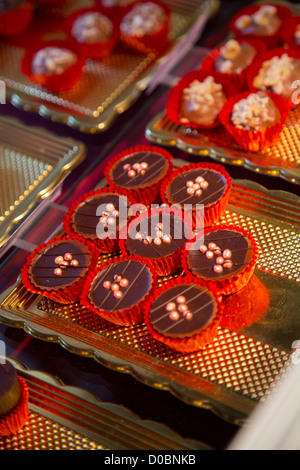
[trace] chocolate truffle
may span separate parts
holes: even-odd
[[[71,34],[78,42],[83,43],[91,44],[92,43],[99,43],[108,41],[112,37],[113,31],[113,24],[111,20],[106,16],[99,12],[91,11],[83,14],[76,19],[73,24]]]
[[[179,174],[169,182],[166,188],[166,199],[171,204],[190,205],[194,207],[198,205],[210,206],[220,200],[225,192],[227,187],[227,181],[224,175],[213,169],[198,167],[200,168],[192,168]]]
[[[295,81],[300,77],[300,60],[290,56],[286,53],[284,53],[280,56],[276,55],[270,59],[263,62],[261,67],[253,81],[254,88],[261,90],[270,91],[282,96],[288,100],[290,100],[295,90],[292,86]]]
[[[165,257],[171,255],[183,247],[189,237],[189,229],[182,218],[173,214],[163,213],[155,213],[152,215],[150,214],[146,217],[140,216],[129,225],[128,234],[126,242],[126,248],[131,255],[137,256],[154,260],[157,258]]]
[[[0,420],[12,410],[13,410],[20,400],[21,396],[21,390],[20,385],[16,371],[13,365],[8,361],[6,361],[5,364],[0,364]]]
[[[155,3],[150,1],[148,2],[138,3],[133,6],[130,10],[123,18],[120,24],[120,29],[122,34],[135,37],[142,37],[146,35],[151,35],[156,33],[162,26],[167,20],[167,16],[163,8]]]
[[[144,151],[136,151],[125,156],[116,162],[110,169],[109,174],[109,178],[112,183],[123,188],[130,189],[134,189],[138,188],[141,189],[149,187],[149,186],[165,176],[168,172],[169,168],[169,163],[164,155],[150,150],[146,150]]]
[[[72,285],[85,276],[90,266],[91,260],[90,252],[84,244],[76,240],[68,239],[63,239],[54,242],[41,249],[35,257],[31,261],[28,271],[28,276],[30,281],[35,288],[45,291],[53,291],[72,286]]]
[[[221,293],[228,295],[239,290],[247,284],[254,270],[257,254],[257,250],[254,241],[250,235],[232,227],[226,228],[222,227],[214,229],[205,233],[203,244],[199,249],[192,250],[185,253],[186,261],[185,271],[186,270],[206,282],[216,282]]]
[[[90,195],[79,204],[72,213],[70,223],[71,228],[74,232],[83,237],[92,241],[103,238],[117,238],[118,234],[127,223],[127,218],[128,202],[127,198],[112,192],[108,193]]]
[[[54,47],[49,46],[44,48],[43,48],[36,52],[33,58],[31,66],[31,70],[34,75],[45,75],[43,76],[59,75],[63,73],[70,67],[75,64],[78,60],[78,58],[74,52],[68,49],[64,48]]]
[[[215,70],[222,73],[234,74],[238,74],[248,66],[252,63],[253,60],[257,53],[255,49],[250,43],[246,42],[239,42],[233,39],[231,39],[224,44],[220,49],[220,53],[218,58],[215,63]]]
[[[189,123],[190,122],[204,126],[209,126],[215,123],[222,108],[226,101],[226,97],[222,85],[216,82],[212,76],[208,76],[201,82],[198,80],[193,80],[188,87],[183,89],[180,112],[180,119],[183,124]]]
[[[109,263],[104,267],[94,276],[92,280],[89,279],[85,288],[82,301],[88,307],[89,307],[100,316],[113,323],[123,325],[130,325],[140,323],[143,319],[143,303],[155,284],[151,269],[144,263],[135,260],[130,258],[126,259],[116,259]]]
[[[267,36],[271,36],[277,33],[282,24],[282,22],[277,13],[278,13],[277,8],[273,5],[262,5],[256,12],[251,15],[242,15],[236,20],[235,25],[238,30],[244,34],[248,35]]]
[[[231,122],[235,127],[251,131],[261,130],[263,128],[272,126],[281,120],[281,114],[274,102],[265,92],[251,93],[248,97],[237,102],[233,107]]]
[[[172,287],[161,294],[152,304],[149,314],[149,320],[150,324],[155,331],[161,335],[173,338],[186,338],[200,333],[212,323],[216,316],[218,309],[216,300],[211,291],[207,288],[193,284],[182,284],[177,286]]]

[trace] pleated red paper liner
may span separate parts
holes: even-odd
[[[185,249],[186,244],[193,239],[192,230],[187,220],[183,219],[182,213],[183,212],[174,208],[170,211],[170,209],[161,207],[162,208],[153,209],[143,212],[129,223],[125,234],[125,230],[119,241],[119,245],[122,253],[125,256],[134,256],[134,258],[142,263],[148,263],[156,273],[158,277],[168,276],[178,272],[182,269],[181,264],[182,251]],[[171,253],[165,256],[162,255],[154,258],[144,257],[131,252],[128,248],[127,240],[130,235],[131,228],[143,223],[144,219],[154,218],[160,214],[167,215],[172,214],[176,217],[182,220],[185,228],[182,235],[187,234],[182,241],[181,245],[176,245],[173,253]]]
[[[287,7],[278,4],[272,3],[267,3],[267,5],[273,6],[277,8],[277,16],[281,19],[282,23],[276,34],[269,36],[265,35],[245,34],[236,27],[236,22],[241,16],[246,15],[252,16],[255,13],[261,8],[262,4],[251,5],[246,7],[237,13],[232,19],[230,23],[229,27],[231,31],[237,38],[258,39],[263,41],[269,49],[283,46],[283,32],[286,27],[286,22],[289,21],[292,15],[291,10]]]
[[[183,77],[171,91],[169,98],[166,105],[166,110],[167,118],[172,122],[177,124],[195,129],[207,130],[216,128],[221,125],[221,121],[217,118],[215,122],[209,125],[202,125],[192,122],[182,121],[181,113],[180,112],[183,93],[184,89],[188,88],[191,83],[196,80],[203,82],[208,77],[213,77],[216,83],[222,85],[224,93],[227,99],[238,92],[238,90],[233,82],[224,77],[220,74],[215,72],[204,70],[195,70],[190,72]]]
[[[295,34],[297,30],[297,27],[300,27],[300,16],[296,16],[298,17],[292,17],[290,20],[286,22],[285,27],[282,32],[282,36],[285,43],[288,47],[294,50],[300,47],[300,35],[299,38],[299,42],[297,43],[296,41]]]
[[[67,35],[70,42],[74,42],[74,43],[78,49],[85,58],[90,58],[95,60],[99,60],[107,56],[112,53],[116,46],[119,38],[119,21],[110,9],[106,9],[99,6],[100,7],[88,8],[82,8],[75,11],[65,18],[64,27]],[[91,43],[84,43],[80,42],[73,36],[72,31],[73,26],[75,21],[83,15],[88,13],[99,13],[105,16],[111,21],[112,25],[112,35],[107,41]]]
[[[236,95],[229,99],[227,103],[224,106],[220,114],[220,120],[226,129],[238,144],[246,151],[257,152],[270,147],[275,144],[278,139],[290,112],[290,104],[286,99],[273,93],[266,93],[272,100],[278,109],[281,116],[280,120],[273,125],[268,127],[265,127],[259,130],[248,130],[234,126],[231,120],[234,105],[241,100],[247,98],[254,91],[248,91],[243,93]]]
[[[74,46],[74,42],[63,40],[53,40],[49,41],[39,41],[27,49],[21,63],[21,70],[24,75],[28,77],[31,81],[41,85],[43,87],[52,92],[58,92],[67,90],[71,88],[79,81],[83,74],[83,68],[85,64],[85,57],[80,52],[77,47]],[[37,52],[46,47],[55,47],[67,49],[76,54],[78,60],[61,74],[46,75],[34,74],[32,70],[32,63],[34,57]]]
[[[136,202],[147,206],[159,202],[160,198],[160,189],[163,182],[173,170],[173,158],[171,154],[161,147],[143,145],[141,146],[136,146],[125,150],[116,155],[107,165],[104,172],[105,178],[110,188],[113,192],[117,192],[121,189],[129,197],[133,198]],[[139,152],[150,152],[157,153],[164,157],[167,165],[160,175],[145,183],[138,187],[130,188],[118,185],[113,178],[113,170],[116,164],[130,155]]]
[[[143,263],[150,275],[151,279],[151,284],[147,294],[140,298],[130,307],[113,311],[106,311],[96,307],[89,298],[89,292],[92,284],[96,279],[100,278],[104,270],[108,269],[115,264],[124,261],[130,261],[138,263],[140,262],[135,258],[137,257],[128,256],[124,257],[117,257],[103,264],[98,268],[90,272],[87,277],[81,295],[81,303],[85,307],[109,322],[122,326],[133,326],[143,322],[144,320],[144,309],[146,304],[156,288],[157,277],[155,272],[150,264],[146,262]]]
[[[226,182],[223,195],[216,201],[210,204],[204,205],[204,220],[198,216],[196,208],[193,209],[192,214],[192,219],[193,229],[196,230],[199,226],[210,227],[217,223],[226,210],[228,204],[232,183],[230,176],[222,165],[204,162],[202,163],[197,163],[186,165],[174,171],[164,182],[161,189],[161,198],[163,203],[170,205],[175,203],[168,197],[167,192],[168,188],[171,183],[177,176],[189,171],[197,169],[212,171],[220,173]],[[199,198],[199,203],[201,206],[201,198]]]
[[[169,41],[168,37],[170,29],[170,23],[171,11],[169,7],[165,4],[157,0],[151,0],[151,2],[161,7],[164,11],[166,15],[166,20],[162,24],[159,30],[152,34],[146,34],[142,36],[133,36],[123,33],[120,28],[120,41],[124,44],[130,49],[139,53],[144,54],[152,53],[156,55],[159,55],[168,47]],[[123,9],[122,14],[120,18],[120,25],[121,27],[122,19],[136,6],[145,3],[149,3],[149,0],[140,0],[132,4]]]
[[[25,31],[30,24],[33,18],[34,12],[34,7],[32,3],[28,1],[24,1],[23,4],[18,7],[0,14],[0,36],[9,38],[21,33],[21,32]]]
[[[204,70],[210,73],[214,73],[217,77],[219,74],[221,78],[224,77],[229,81],[235,86],[237,92],[241,92],[247,90],[247,76],[250,65],[242,69],[240,73],[225,73],[217,71],[215,67],[216,62],[220,56],[222,45],[212,50],[210,53],[208,53],[205,57],[200,65],[200,70]],[[256,51],[256,56],[257,56],[264,52],[267,48],[264,42],[256,39],[241,38],[236,40],[240,44],[249,43]]]
[[[263,53],[258,57],[254,60],[248,72],[247,78],[248,90],[257,91],[254,85],[254,80],[257,76],[264,62],[270,60],[275,57],[281,58],[284,54],[299,61],[300,64],[300,51],[296,49],[276,48],[277,49],[268,50]],[[294,103],[293,96],[293,90],[290,90],[291,98],[288,100],[291,108],[295,107],[298,103]],[[296,81],[299,77],[294,77]]]
[[[232,275],[231,277],[219,280],[218,278],[211,279],[202,277],[199,273],[194,272],[188,262],[188,251],[183,252],[181,263],[184,271],[187,274],[193,275],[195,279],[199,279],[203,282],[206,282],[210,287],[213,286],[219,291],[221,295],[226,296],[236,293],[246,286],[250,280],[254,272],[258,257],[259,251],[256,241],[250,233],[237,226],[231,225],[224,225],[220,224],[204,231],[204,236],[209,233],[221,230],[231,230],[239,233],[248,239],[252,248],[252,256],[250,262],[245,265],[242,269]]]
[[[169,337],[158,332],[151,324],[149,316],[152,304],[164,293],[173,287],[185,284],[197,285],[201,286],[205,289],[207,288],[207,284],[196,279],[191,274],[168,282],[158,289],[149,299],[145,305],[145,322],[148,330],[153,337],[158,341],[164,344],[168,347],[181,353],[191,353],[207,347],[213,340],[217,334],[218,330],[223,314],[222,296],[220,294],[214,287],[209,287],[208,289],[212,294],[216,300],[218,310],[216,315],[211,324],[202,330],[188,337],[178,338]]]
[[[96,246],[99,251],[105,253],[111,253],[115,252],[119,250],[119,239],[120,233],[124,228],[122,224],[116,232],[116,238],[109,238],[109,237],[101,239],[96,232],[94,236],[82,233],[77,232],[74,228],[74,224],[72,220],[74,212],[76,212],[76,209],[86,200],[91,197],[99,195],[100,196],[102,195],[113,194],[118,197],[127,198],[127,206],[128,204],[127,213],[129,218],[129,213],[130,207],[136,204],[135,199],[129,194],[121,189],[118,189],[117,192],[112,191],[110,187],[105,187],[107,188],[102,188],[86,193],[82,196],[75,202],[72,204],[64,218],[63,223],[64,230],[72,237],[75,236],[79,236],[84,238]],[[124,226],[128,225],[127,224],[127,219],[124,224]]]
[[[30,292],[47,297],[56,302],[63,304],[70,304],[79,301],[84,283],[89,271],[95,269],[99,260],[100,252],[95,246],[84,239],[75,235],[71,237],[67,235],[54,238],[36,248],[27,260],[21,271],[21,278],[24,285]],[[72,242],[72,240],[79,242],[85,247],[90,256],[90,265],[85,268],[83,275],[76,280],[76,279],[71,283],[61,288],[52,288],[54,289],[40,287],[40,289],[32,283],[30,271],[33,259],[48,247],[60,241],[68,241]]]
[[[17,405],[6,415],[0,419],[0,435],[5,436],[9,436],[14,434],[18,432],[26,423],[29,417],[29,408],[28,404],[29,400],[29,396],[28,387],[26,381],[22,378],[18,376],[19,385],[20,383],[21,396],[19,401]]]

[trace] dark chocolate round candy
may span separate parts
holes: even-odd
[[[46,290],[55,290],[69,286],[76,282],[86,274],[91,262],[90,252],[84,244],[76,240],[69,239],[57,241],[43,248],[32,261],[29,270],[29,277],[32,284],[37,287]]]
[[[155,331],[161,335],[173,338],[180,338],[189,337],[199,333],[206,328],[213,322],[218,310],[218,304],[213,294],[208,288],[198,285],[186,283],[171,287],[161,294],[152,304],[149,315],[149,320],[152,327]]]
[[[190,271],[195,275],[207,280],[218,280],[229,279],[247,267],[253,258],[253,248],[251,243],[247,236],[237,231],[223,229],[209,232],[205,235],[203,244],[199,250],[192,250],[187,253],[187,265]]]
[[[107,193],[105,194],[97,194],[89,197],[80,203],[72,214],[71,223],[73,231],[81,236],[92,239],[117,237],[118,233],[127,223],[127,200],[124,196],[120,196],[114,193]]]
[[[131,254],[145,258],[154,259],[170,255],[181,249],[185,244],[189,236],[189,228],[181,217],[173,214],[155,212],[146,217],[141,216],[130,224],[126,244],[126,248]]]
[[[166,198],[170,204],[190,205],[194,207],[197,205],[209,206],[221,199],[226,190],[227,184],[226,178],[220,173],[214,169],[200,168],[194,168],[179,174],[169,182],[166,188]]]
[[[116,185],[128,189],[133,189],[147,187],[162,178],[168,173],[169,163],[163,155],[150,150],[148,151],[140,151],[134,152],[122,158],[114,164],[110,172],[110,180]]]
[[[113,262],[106,268],[97,274],[89,289],[88,296],[89,302],[100,311],[111,312],[124,310],[132,307],[140,302],[148,293],[152,286],[152,275],[148,267],[142,263],[131,259],[129,260],[121,260],[117,262]]]
[[[12,364],[8,360],[4,364],[0,364],[0,419],[15,407],[19,401],[21,395],[21,391],[19,382],[16,370]]]

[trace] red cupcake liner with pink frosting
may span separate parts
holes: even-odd
[[[31,22],[33,18],[34,12],[34,6],[29,0],[28,2],[24,2],[24,4],[12,10],[9,10],[3,13],[0,13],[0,36],[10,38],[21,33],[27,29]]]
[[[71,237],[75,236],[79,236],[87,240],[91,243],[95,245],[100,252],[107,253],[111,253],[115,252],[119,250],[119,237],[120,233],[117,231],[115,239],[107,238],[102,239],[98,237],[92,237],[87,234],[78,233],[74,230],[72,221],[72,217],[74,212],[78,207],[81,204],[87,199],[91,197],[104,194],[102,195],[113,193],[117,196],[125,196],[128,200],[128,211],[132,205],[136,204],[136,202],[133,198],[132,195],[125,192],[120,189],[116,192],[112,191],[110,187],[105,187],[86,193],[77,200],[69,209],[63,221],[63,225],[64,229]]]
[[[136,146],[125,150],[114,156],[111,161],[109,161],[105,169],[104,174],[106,180],[112,192],[117,192],[121,189],[124,193],[136,201],[136,203],[148,206],[160,202],[160,189],[163,182],[173,170],[173,158],[171,154],[163,148],[155,146],[140,145],[142,146]],[[156,179],[144,187],[128,188],[116,184],[113,180],[112,174],[113,168],[119,161],[131,154],[139,152],[152,152],[160,154],[166,159],[167,167],[166,171]]]
[[[85,281],[81,295],[81,301],[82,305],[97,315],[111,323],[121,326],[133,326],[142,323],[144,320],[144,312],[145,304],[153,293],[156,288],[157,277],[155,272],[150,264],[146,262],[142,263],[148,268],[152,278],[151,286],[147,294],[138,300],[135,304],[130,307],[113,311],[107,311],[97,308],[89,299],[89,291],[92,283],[97,275],[98,275],[110,266],[111,264],[129,260],[138,261],[137,257],[129,256],[124,257],[117,257],[103,264],[98,268],[90,271]]]
[[[83,57],[90,58],[95,60],[99,60],[107,56],[115,49],[117,42],[119,38],[119,25],[118,21],[115,16],[111,10],[100,6],[92,8],[83,8],[76,10],[68,16],[65,19],[64,27],[67,35],[70,41],[74,43],[79,50]],[[73,26],[76,20],[86,13],[99,13],[107,17],[111,21],[112,25],[112,35],[107,41],[91,43],[84,43],[80,42],[73,36],[72,31]]]
[[[160,54],[168,47],[169,43],[168,37],[170,29],[170,25],[171,9],[165,4],[157,0],[151,0],[151,2],[161,7],[164,11],[166,15],[166,21],[164,21],[158,31],[154,33],[150,34],[146,34],[142,36],[133,36],[123,33],[120,29],[120,39],[126,46],[135,51],[142,54],[147,54],[152,53],[156,55]],[[122,15],[120,18],[120,25],[122,20],[132,9],[135,5],[139,4],[148,3],[150,0],[140,0],[122,9]]]
[[[184,89],[188,88],[191,83],[196,80],[202,82],[208,77],[213,77],[215,82],[221,85],[224,93],[227,99],[238,92],[236,85],[226,78],[222,76],[222,74],[216,72],[200,69],[202,70],[195,70],[185,75],[172,90],[166,105],[166,113],[167,117],[171,122],[196,129],[213,129],[221,125],[220,119],[219,121],[218,117],[214,123],[207,125],[203,125],[188,121],[182,121],[181,112],[181,106]]]
[[[74,44],[74,42],[66,40],[53,40],[49,41],[38,41],[31,47],[26,49],[26,51],[21,63],[21,72],[32,81],[40,85],[46,89],[53,92],[58,92],[67,90],[73,87],[79,81],[83,74],[83,68],[85,64],[85,58]],[[40,50],[47,47],[56,47],[69,50],[77,55],[77,61],[60,74],[47,75],[41,74],[35,74],[32,69],[32,64],[35,54]]]
[[[130,252],[127,247],[127,234],[129,233],[131,224],[135,226],[143,221],[143,220],[152,216],[154,217],[159,214],[174,214],[174,216],[180,218],[184,221],[182,211],[174,209],[173,207],[171,213],[169,208],[158,208],[143,212],[129,223],[125,233],[124,231],[119,241],[119,245],[122,253],[125,256],[134,256],[134,258],[142,263],[148,263],[156,273],[158,277],[162,277],[171,275],[177,273],[182,270],[181,261],[182,253],[185,248],[186,244],[190,242],[194,237],[187,220],[186,225],[187,234],[186,241],[180,248],[178,248],[172,253],[168,255],[154,258],[144,257]]]
[[[0,435],[5,436],[10,436],[17,433],[21,429],[24,427],[29,418],[29,404],[28,406],[29,398],[29,394],[28,387],[26,381],[22,378],[18,376],[18,380],[20,385],[21,395],[18,404],[6,415],[0,419]]]
[[[266,93],[272,100],[278,109],[281,116],[280,120],[270,127],[265,127],[260,130],[248,130],[234,126],[231,121],[232,112],[235,104],[239,102],[240,100],[245,99],[251,94],[258,91],[249,91],[237,95],[228,100],[228,101],[223,108],[220,114],[220,120],[228,132],[243,149],[252,152],[257,152],[270,147],[275,144],[278,139],[290,112],[290,106],[288,101],[279,95],[275,95],[274,93]]]
[[[237,13],[232,19],[229,26],[230,30],[237,38],[258,39],[264,42],[269,49],[283,46],[283,32],[286,27],[286,24],[290,19],[292,15],[291,11],[288,7],[281,5],[273,3],[267,3],[267,5],[274,6],[277,8],[277,16],[281,19],[282,23],[277,32],[273,35],[266,35],[246,34],[242,31],[236,27],[236,22],[241,16],[246,15],[251,16],[259,10],[262,4],[249,5]]]
[[[219,291],[221,295],[226,296],[233,294],[239,291],[248,284],[254,272],[258,257],[259,251],[257,244],[253,236],[248,232],[239,227],[232,225],[224,225],[220,224],[204,231],[204,235],[219,230],[230,230],[235,231],[247,237],[253,249],[251,261],[245,267],[245,268],[228,279],[224,279],[220,280],[216,279],[212,280],[202,278],[192,272],[188,265],[187,257],[188,253],[184,251],[181,261],[183,269],[186,274],[193,275],[195,279],[199,279],[207,284],[211,288],[213,285]]]
[[[197,163],[186,165],[174,171],[164,183],[161,189],[161,196],[163,203],[169,205],[174,204],[167,198],[166,191],[168,186],[174,178],[181,174],[190,170],[198,169],[204,169],[213,170],[221,174],[226,179],[226,186],[223,195],[215,202],[204,207],[204,220],[202,219],[202,215],[197,215],[197,210],[193,209],[192,214],[192,222],[194,230],[205,227],[210,227],[219,221],[221,217],[225,212],[227,208],[232,185],[232,181],[228,173],[222,165],[204,162],[202,163]]]
[[[222,45],[212,50],[206,57],[205,57],[200,65],[200,70],[204,70],[210,72],[212,72],[221,77],[224,77],[234,85],[236,89],[236,92],[241,92],[246,90],[248,86],[247,81],[247,75],[249,70],[250,64],[246,67],[239,73],[226,73],[220,72],[215,69],[215,65],[221,54],[221,50],[223,46]],[[264,42],[256,39],[251,39],[241,38],[236,40],[240,44],[248,43],[250,45],[256,50],[256,56],[257,56],[264,52],[267,48]]]
[[[166,283],[154,292],[145,305],[145,320],[146,326],[149,332],[154,339],[162,343],[171,349],[185,354],[195,352],[206,348],[214,339],[217,335],[219,326],[223,316],[222,296],[214,286],[210,286],[189,274]],[[211,324],[202,330],[190,336],[182,337],[169,337],[158,332],[151,324],[149,316],[152,305],[158,297],[171,288],[183,284],[189,284],[200,285],[209,289],[216,299],[218,310],[216,315]]]
[[[74,235],[71,238],[68,234],[63,236],[54,238],[45,243],[44,243],[37,247],[27,259],[27,260],[21,271],[21,278],[23,283],[27,290],[35,294],[41,295],[61,304],[71,304],[79,301],[84,283],[89,271],[95,269],[98,263],[100,252],[95,246],[81,237]],[[61,288],[51,289],[43,289],[43,287],[38,287],[31,282],[30,269],[33,259],[45,248],[55,243],[63,240],[70,241],[74,240],[84,244],[90,254],[91,260],[90,267],[86,270],[85,274],[76,281],[68,285]]]

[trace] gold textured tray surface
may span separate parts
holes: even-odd
[[[274,176],[279,176],[288,181],[298,184],[300,184],[300,106],[291,111],[282,131],[278,142],[273,146],[260,152],[248,152],[242,149],[234,141],[223,127],[218,128],[210,131],[202,132],[183,126],[171,122],[167,117],[165,111],[162,111],[149,122],[146,128],[146,135],[149,140],[162,145],[175,146],[186,152],[200,156],[209,156],[222,163],[242,166],[256,172]]]
[[[27,370],[25,366],[14,360],[8,359],[16,366],[19,376],[25,378],[29,391],[29,405],[30,411],[29,418],[24,427],[12,436],[6,437],[0,436],[0,450],[166,450],[208,450],[207,446],[197,441],[184,439],[167,427],[153,421],[142,420],[126,408],[121,406],[102,402],[92,395],[82,389],[66,386],[53,376],[41,372]]]
[[[14,119],[0,117],[0,124],[0,247],[6,242],[17,224],[22,221],[38,201],[46,198],[62,180],[70,170],[80,163],[85,156],[86,149],[84,145],[71,139],[62,139],[41,129],[29,127]]]
[[[81,131],[94,133],[104,131],[109,128],[118,115],[127,110],[136,100],[142,91],[146,89],[157,68],[165,62],[173,48],[182,40],[198,18],[202,15],[212,11],[216,2],[211,0],[189,0],[185,2],[168,0],[164,1],[172,8],[170,35],[172,45],[166,53],[157,60],[153,54],[142,55],[129,51],[119,45],[112,54],[100,61],[88,60],[85,67],[83,77],[72,89],[56,94],[48,91],[33,83],[20,72],[20,65],[24,52],[23,47],[3,42],[0,46],[0,57],[1,67],[0,78],[6,85],[9,98],[15,106],[38,112],[45,117],[63,122]],[[52,12],[53,18],[58,14],[58,19],[68,14],[75,9],[88,6],[94,2],[79,0],[65,0],[58,12]],[[63,37],[62,32],[55,29],[56,23],[54,23],[54,32],[46,31],[46,38]]]
[[[102,319],[78,304],[62,306],[42,297],[30,294],[19,281],[0,296],[0,320],[6,324],[23,328],[29,333],[41,339],[58,342],[69,351],[94,358],[101,363],[118,371],[129,373],[145,383],[155,387],[168,390],[187,403],[208,408],[227,419],[238,423],[251,413],[257,402],[265,398],[276,378],[284,368],[290,356],[293,342],[300,337],[300,322],[298,318],[300,302],[300,264],[299,260],[300,242],[300,199],[288,193],[280,192],[270,192],[258,185],[248,181],[234,181],[228,209],[222,219],[222,223],[235,224],[251,232],[259,245],[260,253],[255,274],[247,287],[237,294],[226,299],[232,314],[226,325],[219,329],[217,337],[205,350],[185,355],[172,351],[152,338],[144,324],[134,327],[119,327]],[[161,278],[159,284],[169,279]]]

